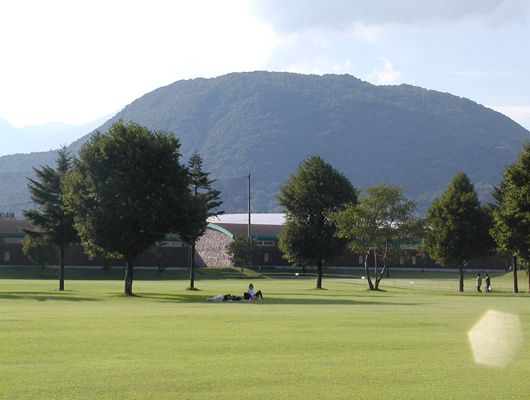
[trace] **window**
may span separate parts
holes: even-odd
[[[4,257],[4,261],[9,262],[10,260],[10,252],[5,252]]]
[[[264,262],[267,262],[265,263],[269,262],[269,255],[270,254],[266,253],[264,255]]]
[[[412,265],[416,265],[416,257],[414,256],[412,256]]]
[[[361,255],[360,254],[358,260],[359,264],[361,264],[362,266],[363,262],[363,256]]]
[[[8,244],[22,244],[23,238],[19,238],[7,237],[5,239],[5,243]]]
[[[183,247],[183,242],[181,241],[165,241],[160,245],[163,247]]]
[[[261,240],[257,242],[257,245],[260,246],[274,246],[274,241],[267,241]]]

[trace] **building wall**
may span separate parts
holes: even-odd
[[[150,250],[141,253],[136,260],[135,266],[159,267],[188,267],[188,251],[187,247],[181,244],[178,246],[166,246],[160,248],[160,253],[158,254]],[[31,265],[33,264],[24,254],[22,250],[22,239],[18,233],[11,236],[4,234],[0,239],[0,265]],[[112,266],[124,266],[124,261],[120,259],[111,259],[107,260],[101,257],[92,257],[85,253],[81,245],[71,245],[66,247],[65,252],[65,265],[70,266],[103,266],[107,262]],[[50,265],[60,264],[58,259],[54,262],[50,263]]]
[[[205,235],[202,236],[196,244],[196,265],[199,267],[233,267],[226,252],[226,245],[233,240],[226,234],[216,230],[211,229],[207,229]]]

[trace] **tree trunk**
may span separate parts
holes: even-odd
[[[368,262],[369,255],[370,253],[368,252],[366,253],[365,254],[364,260],[365,274],[365,278],[368,282],[370,291],[371,290],[374,290],[374,287],[370,277]]]
[[[513,256],[512,264],[513,272],[513,287],[514,293],[518,293],[518,286],[517,267],[517,257],[515,256]]]
[[[464,269],[462,265],[460,265],[459,268],[459,292],[464,292],[464,277],[463,273]]]
[[[319,259],[317,262],[317,280],[316,287],[317,289],[321,289],[322,287],[322,259]]]
[[[530,293],[530,264],[527,268],[528,284],[528,289]]]
[[[60,264],[59,283],[59,289],[60,291],[64,291],[65,287],[64,283],[65,279],[65,265],[64,261],[65,253],[65,247],[62,243],[60,246],[60,261],[59,259]]]
[[[378,253],[374,252],[374,272],[375,276],[374,277],[375,281],[374,290],[378,290],[379,283],[382,278],[382,275],[384,271],[384,268],[379,275],[378,270],[378,265],[377,254]]]
[[[127,295],[131,296],[133,295],[132,291],[133,277],[133,260],[131,259],[127,259],[126,261],[125,282],[125,289],[124,293]]]
[[[190,288],[193,289],[194,287],[194,283],[195,279],[194,275],[195,257],[195,242],[193,242],[191,246],[191,254],[190,273]]]

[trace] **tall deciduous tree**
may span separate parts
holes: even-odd
[[[171,132],[152,131],[133,122],[126,124],[120,121],[113,124],[105,135],[98,132],[82,147],[66,182],[67,194],[66,202],[70,211],[75,215],[74,222],[85,250],[91,254],[100,254],[125,258],[126,263],[125,284],[125,294],[132,295],[133,273],[134,262],[137,256],[157,242],[163,240],[171,233],[179,233],[186,229],[189,207],[195,204],[189,190],[189,177],[186,167],[180,164],[179,141]]]
[[[426,221],[427,226],[421,246],[422,251],[426,253],[437,262],[443,265],[454,263],[458,265],[459,271],[459,291],[464,292],[463,272],[468,260],[479,258],[488,254],[494,247],[494,242],[489,232],[492,225],[491,219],[485,208],[481,206],[473,185],[467,175],[460,171],[454,176],[449,185],[440,197],[434,199],[427,211]]]
[[[518,292],[517,275],[517,262],[527,267],[527,273],[530,267],[530,142],[525,141],[516,161],[512,164],[504,167],[502,179],[499,185],[493,189],[492,194],[494,201],[491,207],[494,223],[492,234],[500,250],[513,254],[513,270],[514,292]],[[528,274],[528,285],[530,291],[530,274]]]
[[[412,214],[416,207],[415,202],[407,199],[404,194],[404,190],[398,186],[388,183],[373,186],[366,187],[364,195],[360,197],[358,204],[349,206],[345,209],[331,214],[331,218],[335,221],[338,227],[337,236],[348,239],[348,248],[363,254],[365,272],[365,276],[371,290],[378,290],[380,282],[387,270],[387,259],[390,254],[398,254],[400,250],[400,245],[407,242],[413,242],[418,232],[416,220]],[[372,255],[374,262],[374,276],[375,282],[372,282],[368,261]],[[382,268],[378,269],[378,259],[382,260]]]
[[[344,208],[349,204],[355,204],[357,200],[357,191],[346,177],[327,163],[318,155],[313,155],[302,161],[299,165],[295,174],[290,176],[280,187],[280,194],[277,198],[278,204],[284,208],[286,219],[279,235],[279,248],[291,263],[302,265],[309,264],[315,264],[317,268],[317,288],[322,288],[322,266],[325,259],[339,255],[345,248],[346,240],[335,236],[337,226],[329,217],[330,213]]]
[[[34,230],[27,229],[23,230],[27,236],[40,239],[55,245],[59,248],[59,261],[60,265],[59,282],[59,290],[64,290],[65,272],[65,249],[67,245],[77,240],[77,233],[74,227],[73,214],[64,208],[64,194],[61,184],[71,169],[71,158],[66,148],[62,147],[58,155],[55,168],[43,166],[39,169],[35,169],[36,179],[29,179],[28,187],[32,201],[37,205],[36,209],[22,211],[25,218],[38,228]]]
[[[190,187],[192,194],[198,202],[205,203],[207,210],[206,215],[204,219],[196,219],[194,224],[189,224],[189,228],[182,236],[183,241],[191,246],[190,281],[190,289],[195,288],[195,276],[194,272],[195,266],[195,248],[197,240],[205,234],[207,223],[207,218],[225,213],[219,209],[222,203],[220,199],[220,191],[213,189],[212,185],[216,181],[209,178],[210,173],[204,172],[202,167],[204,162],[196,150],[191,156],[188,162],[188,169],[191,180]]]

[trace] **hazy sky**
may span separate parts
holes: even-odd
[[[332,73],[349,74],[374,84],[409,84],[462,96],[503,112],[530,130],[530,0],[277,0],[216,0],[210,1],[146,0],[28,0],[2,1],[0,5],[0,116],[17,127],[54,121],[76,124],[83,124],[118,110],[144,94],[178,80],[200,77],[213,77],[232,72],[259,70],[285,71],[316,74]]]

